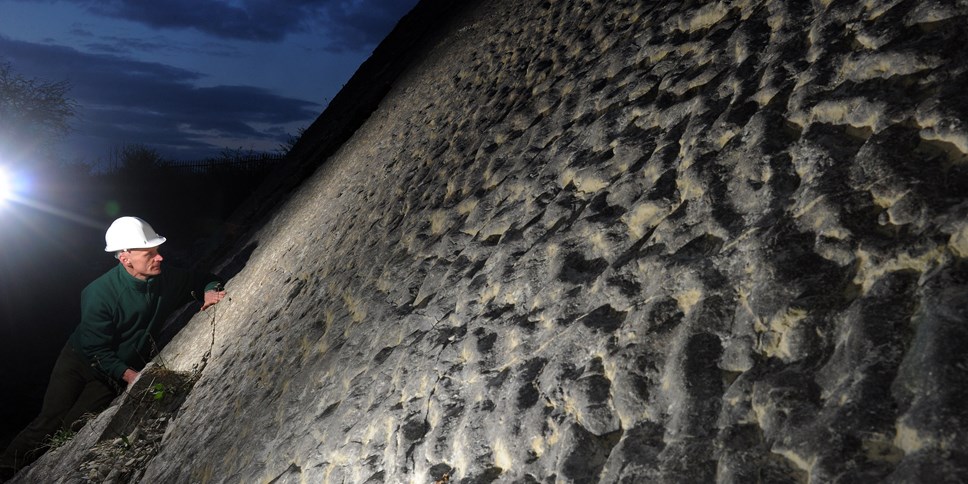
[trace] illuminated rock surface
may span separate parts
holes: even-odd
[[[187,372],[209,348],[214,317],[214,354],[146,469],[142,482],[433,482],[447,476],[451,482],[952,482],[968,480],[968,33],[968,4],[942,1],[782,2],[498,1],[477,2],[452,16],[414,57],[369,118],[297,190],[237,249],[238,274],[227,285],[233,299],[193,319],[163,355],[170,368]]]

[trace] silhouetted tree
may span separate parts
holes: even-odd
[[[303,136],[308,128],[304,127],[299,129],[296,135],[288,135],[287,140],[283,143],[279,144],[277,151],[283,154],[288,154],[296,144]]]
[[[123,173],[140,176],[152,174],[163,167],[165,163],[163,159],[156,149],[147,146],[142,144],[127,144],[115,149],[113,156],[118,170]]]
[[[40,157],[50,154],[46,150],[58,139],[70,131],[70,120],[75,115],[76,102],[67,96],[71,85],[66,81],[50,82],[37,79],[29,79],[14,72],[8,63],[0,63],[0,153],[9,163],[27,159],[38,161]]]

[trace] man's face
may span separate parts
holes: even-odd
[[[161,273],[161,263],[163,259],[159,252],[157,247],[146,249],[132,249],[122,252],[119,256],[120,261],[129,274],[138,279],[145,280],[149,277],[156,276]]]

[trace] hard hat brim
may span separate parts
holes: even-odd
[[[164,237],[160,236],[146,241],[142,244],[137,244],[134,246],[119,247],[111,246],[110,245],[105,247],[105,252],[116,252],[131,249],[145,249],[157,247],[163,244],[167,239]]]

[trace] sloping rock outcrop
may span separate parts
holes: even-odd
[[[175,372],[155,364],[151,364],[141,372],[139,379],[99,415],[93,415],[80,431],[73,435],[65,435],[53,440],[64,443],[48,451],[39,462],[21,472],[15,480],[32,483],[63,482],[77,483],[88,482],[106,483],[137,482],[142,475],[148,463],[155,455],[171,420],[175,417],[190,391],[199,372]]]
[[[240,244],[232,264],[241,269],[227,286],[232,299],[195,318],[163,352],[170,368],[186,371],[199,362],[216,337],[211,358],[144,474],[143,482],[955,482],[967,480],[968,295],[968,4],[942,1],[666,2],[579,0],[528,2],[470,2],[441,23],[365,122],[258,230]]]

